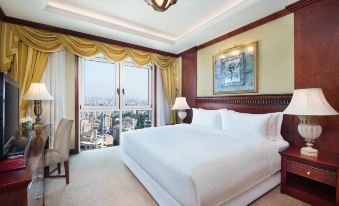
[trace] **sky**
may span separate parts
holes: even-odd
[[[115,64],[108,63],[88,60],[85,61],[84,84],[85,98],[100,97],[106,98],[110,98],[114,97],[116,90],[116,69],[118,69]],[[124,79],[125,98],[128,99],[130,98],[135,99],[146,100],[148,97],[148,70],[129,66],[124,66],[124,74],[123,81]]]

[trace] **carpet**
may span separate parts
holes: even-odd
[[[150,195],[136,178],[123,163],[120,159],[117,146],[103,149],[84,151],[77,155],[71,156],[70,165],[70,184],[66,186],[65,178],[49,179],[45,179],[45,206],[133,206],[156,206],[157,204]],[[279,186],[272,190],[251,204],[251,206],[307,206],[309,205],[279,192]]]

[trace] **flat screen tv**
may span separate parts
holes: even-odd
[[[0,103],[0,159],[2,159],[6,156],[8,151],[11,147],[11,143],[15,138],[18,129],[19,123],[19,88],[17,82],[10,77],[4,73],[0,73],[0,94],[1,98]]]

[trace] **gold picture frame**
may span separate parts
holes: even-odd
[[[213,80],[213,95],[224,94],[233,94],[254,93],[258,92],[258,50],[258,43],[259,42],[255,41],[250,43],[238,45],[219,52],[212,56]]]

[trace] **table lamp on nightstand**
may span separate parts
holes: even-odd
[[[26,94],[23,98],[25,100],[33,100],[34,102],[34,113],[36,116],[36,121],[33,125],[33,127],[38,127],[43,125],[41,122],[40,115],[41,117],[42,112],[42,108],[41,101],[44,100],[53,100],[53,98],[49,93],[44,83],[32,83],[29,88],[29,89]]]
[[[172,110],[180,110],[178,111],[178,115],[179,117],[181,122],[180,122],[181,124],[187,115],[186,111],[184,110],[189,109],[190,109],[189,105],[188,105],[185,97],[177,97],[174,104],[172,108]]]
[[[318,116],[338,115],[337,111],[332,108],[325,98],[325,97],[321,88],[310,88],[308,89],[298,89],[294,91],[292,99],[290,103],[286,109],[285,108],[284,114],[298,115],[300,122],[298,126],[298,131],[301,136],[305,139],[306,143],[306,147],[301,148],[301,154],[309,156],[317,156],[318,150],[313,148],[313,142],[321,135],[322,129],[318,122]]]

